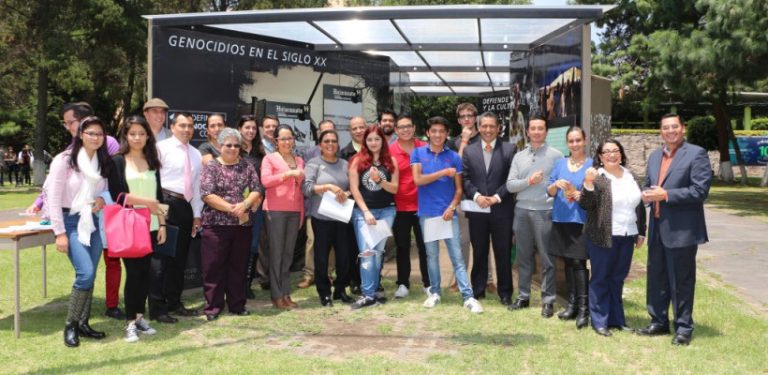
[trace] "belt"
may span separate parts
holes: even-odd
[[[183,194],[180,194],[169,190],[163,189],[162,188],[163,193],[168,196],[186,201],[187,201]]]
[[[66,207],[63,207],[62,210],[64,214],[65,212],[65,214],[70,212],[70,208]]]

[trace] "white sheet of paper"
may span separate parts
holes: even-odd
[[[423,231],[424,242],[430,242],[443,239],[453,238],[453,232],[452,221],[446,221],[440,216],[425,219]]]
[[[324,192],[318,211],[320,214],[338,221],[346,223],[350,221],[352,212],[355,204],[353,200],[348,199],[343,203],[339,203],[336,199],[336,195],[330,192]]]
[[[367,225],[363,226],[362,234],[366,244],[372,249],[383,240],[392,235],[391,229],[385,220],[377,220],[376,225]]]
[[[460,203],[461,210],[464,212],[491,213],[491,208],[489,207],[485,208],[481,208],[475,201],[471,200],[462,200]]]

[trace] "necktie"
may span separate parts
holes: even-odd
[[[484,149],[485,149],[486,152],[490,152],[492,151],[492,147],[490,143],[489,143],[487,144],[486,144]]]
[[[189,146],[188,144],[183,144],[182,147],[184,151],[185,155],[184,176],[184,196],[187,201],[191,200],[193,195],[192,188],[192,170],[191,163],[188,150]]]

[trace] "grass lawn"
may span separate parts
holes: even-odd
[[[727,184],[717,181],[713,183],[706,203],[732,214],[754,218],[768,223],[768,188],[759,186],[759,178],[750,178],[749,184],[745,186],[740,184]]]
[[[40,250],[28,250],[22,253],[22,339],[13,339],[12,260],[10,252],[0,252],[0,299],[0,373],[126,372],[133,373],[467,373],[727,373],[752,374],[768,372],[768,320],[734,297],[714,279],[701,271],[696,292],[696,329],[691,347],[671,347],[671,336],[648,338],[617,331],[612,338],[599,337],[589,329],[576,330],[573,322],[541,318],[537,307],[513,313],[502,307],[493,294],[483,301],[486,311],[483,315],[473,315],[462,309],[459,295],[445,291],[442,304],[431,310],[421,307],[424,295],[415,285],[409,298],[354,312],[341,304],[329,309],[320,307],[314,289],[296,291],[293,296],[303,308],[280,313],[269,307],[269,294],[260,290],[247,307],[254,313],[246,318],[224,315],[217,321],[208,324],[203,317],[183,318],[175,325],[152,324],[160,333],[131,345],[122,341],[124,323],[104,318],[104,272],[100,264],[94,301],[93,326],[109,334],[102,343],[83,339],[80,349],[66,348],[61,341],[67,298],[73,278],[72,268],[64,255],[53,251],[48,254],[48,299],[41,297]],[[636,253],[635,274],[640,275],[625,286],[625,306],[629,325],[637,327],[646,325],[644,262],[647,253],[642,249]],[[202,308],[202,294],[196,291],[186,296],[187,305]],[[385,280],[388,296],[393,296],[393,280]]]
[[[0,189],[0,210],[23,209],[31,205],[40,193],[40,189],[31,187],[14,187],[2,186]]]

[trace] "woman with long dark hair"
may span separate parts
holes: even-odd
[[[159,171],[161,166],[156,148],[154,135],[146,120],[141,116],[131,116],[125,120],[124,126],[119,131],[120,150],[112,159],[114,164],[108,179],[108,184],[111,198],[118,203],[150,208],[152,215],[149,228],[153,247],[165,243],[166,237],[165,216],[159,206],[162,201],[162,190]],[[152,253],[140,258],[122,258],[126,271],[126,279],[124,289],[124,297],[127,325],[124,339],[127,343],[139,341],[138,333],[150,335],[157,333],[143,317],[151,283],[158,283],[163,281],[153,279],[150,270]]]
[[[57,252],[67,253],[76,275],[69,301],[64,334],[64,344],[69,347],[79,346],[81,336],[96,339],[103,339],[106,334],[90,328],[89,321],[95,274],[103,248],[97,225],[98,220],[95,214],[103,208],[105,202],[100,196],[107,188],[106,178],[109,174],[112,163],[108,155],[105,141],[106,129],[104,122],[96,116],[89,116],[81,119],[72,147],[57,155],[52,162],[48,179],[46,198],[54,234]]]
[[[261,147],[261,138],[258,129],[258,124],[255,115],[242,115],[239,120],[237,126],[242,138],[241,147],[241,157],[246,161],[253,165],[260,179],[261,165],[264,156],[263,147]],[[251,287],[252,282],[256,275],[256,261],[261,240],[261,236],[264,223],[264,213],[260,203],[251,208],[252,236],[248,261],[246,265],[246,272],[247,276],[246,287],[246,297],[254,300],[255,296]],[[265,191],[260,191],[262,197]],[[266,247],[266,243],[262,246]]]
[[[592,273],[589,284],[589,306],[592,326],[596,333],[603,336],[611,336],[610,328],[630,330],[626,325],[622,297],[624,280],[629,272],[634,248],[639,248],[645,240],[646,226],[646,215],[639,185],[630,171],[625,167],[627,160],[623,146],[615,139],[608,139],[598,145],[593,161],[593,166],[586,170],[579,203],[586,211],[585,233]]]
[[[553,238],[552,245],[549,249],[550,255],[563,258],[565,265],[566,282],[568,283],[569,293],[568,303],[565,309],[558,314],[558,318],[565,320],[576,319],[576,327],[580,329],[586,326],[589,320],[589,312],[587,304],[588,274],[586,263],[588,256],[583,240],[583,229],[586,213],[578,204],[585,171],[592,166],[592,160],[586,155],[586,137],[583,129],[573,125],[566,132],[566,142],[570,153],[569,157],[560,159],[556,162],[551,172],[547,191],[548,195],[554,197],[552,216],[552,230]]]
[[[377,304],[376,292],[379,286],[381,265],[386,241],[383,240],[376,244],[367,244],[363,233],[366,226],[375,226],[379,220],[384,220],[389,227],[393,225],[395,214],[394,194],[398,192],[399,171],[397,167],[397,161],[390,155],[384,134],[379,126],[372,126],[366,130],[363,143],[360,150],[352,159],[349,169],[350,190],[356,203],[351,219],[355,230],[359,253],[362,295],[351,307],[357,309]]]

